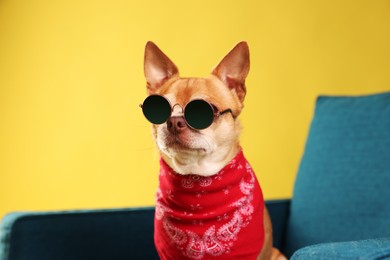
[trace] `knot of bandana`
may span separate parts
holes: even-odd
[[[197,175],[181,175],[175,172],[161,159],[160,164],[159,186],[156,197],[155,230],[155,244],[161,259],[230,259],[242,257],[246,259],[256,259],[262,247],[264,240],[263,216],[264,202],[262,192],[255,175],[251,167],[245,158],[241,150],[235,158],[218,173],[212,176],[204,177]]]

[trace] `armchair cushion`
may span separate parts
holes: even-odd
[[[319,97],[316,104],[315,114],[311,126],[304,153],[298,173],[290,210],[290,216],[287,228],[286,249],[288,255],[305,246],[322,243],[358,240],[381,237],[390,237],[390,99],[390,93],[356,97]]]
[[[291,259],[292,260],[300,260],[313,259],[320,260],[337,259],[341,260],[346,259],[350,260],[369,259],[386,259],[390,258],[390,238],[379,238],[381,239],[376,239],[353,241],[348,242],[328,243],[314,245],[306,247],[295,252]]]

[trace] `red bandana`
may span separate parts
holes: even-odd
[[[235,158],[218,173],[209,177],[204,177],[196,175],[182,175],[175,173],[161,158],[160,163],[159,187],[156,198],[155,229],[154,239],[157,250],[161,259],[165,260],[188,259],[256,259],[261,250],[264,240],[264,231],[263,216],[264,202],[262,192],[255,175],[251,167],[245,158],[241,150]]]

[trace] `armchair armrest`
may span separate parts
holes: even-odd
[[[309,259],[323,260],[328,259],[346,259],[350,260],[355,259],[386,259],[390,258],[390,238],[379,238],[375,239],[363,240],[346,242],[326,243],[309,246],[303,248],[295,252],[290,260]]]

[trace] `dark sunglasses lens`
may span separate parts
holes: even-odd
[[[213,123],[214,117],[214,113],[213,109],[210,104],[205,101],[201,100],[194,100],[187,104],[185,108],[184,114],[186,121],[192,128],[199,129],[204,129],[208,127]]]
[[[154,124],[161,124],[165,122],[170,116],[171,112],[171,108],[170,104],[167,99],[161,96],[157,95],[152,95],[148,97],[147,97],[143,103],[142,108],[143,113],[147,120]]]

